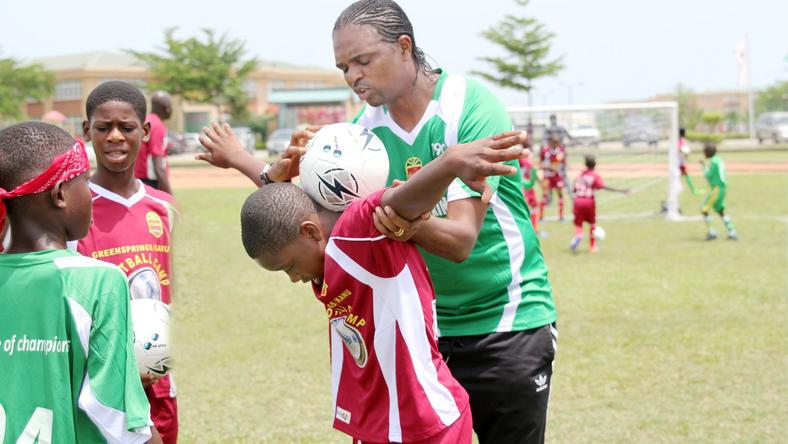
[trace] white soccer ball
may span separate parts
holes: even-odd
[[[594,237],[598,240],[604,240],[606,235],[605,230],[600,226],[596,226],[594,229]]]
[[[371,131],[357,124],[345,123],[339,123],[326,126],[319,130],[306,146],[306,153],[301,157],[299,166],[300,182],[305,192],[323,207],[332,211],[342,212],[353,200],[365,197],[386,186],[389,170],[388,156],[382,141]]]
[[[155,376],[165,376],[171,368],[171,350],[169,329],[171,316],[171,309],[163,302],[153,299],[135,299],[130,302],[131,314],[134,336],[134,349],[139,371],[144,374],[151,374]]]
[[[691,149],[689,145],[687,144],[683,145],[680,148],[681,153],[687,156],[691,154]]]

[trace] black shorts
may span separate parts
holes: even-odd
[[[480,444],[543,443],[544,439],[553,363],[557,344],[557,329],[551,324],[529,330],[473,336],[440,337],[439,348],[452,374],[469,394],[474,428]]]

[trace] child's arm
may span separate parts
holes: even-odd
[[[205,161],[220,168],[232,168],[242,173],[259,187],[264,185],[260,177],[261,172],[268,164],[245,151],[227,122],[221,125],[213,122],[211,128],[205,127],[199,138],[200,142],[206,149],[208,153],[200,153],[195,156],[196,159]],[[304,130],[293,131],[290,145],[278,160],[271,164],[267,174],[270,179],[275,182],[281,182],[289,180],[298,175],[299,157],[304,154],[306,142],[312,138],[317,127],[311,127]]]
[[[485,178],[494,175],[510,175],[516,172],[516,167],[497,163],[521,157],[523,152],[521,145],[523,136],[521,132],[507,132],[463,144],[451,146],[439,157],[425,166],[406,182],[399,186],[388,189],[382,196],[381,207],[389,206],[401,217],[412,220],[429,211],[438,203],[453,180],[458,177],[474,190],[482,193],[482,201],[488,203],[492,195],[492,191]]]
[[[625,194],[628,194],[631,190],[627,188],[616,188],[605,185],[606,186],[604,186],[600,188],[608,191],[617,192]]]

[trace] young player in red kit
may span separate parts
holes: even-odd
[[[381,235],[374,225],[373,216],[376,206],[390,207],[403,217],[414,219],[429,211],[439,202],[450,183],[459,175],[474,190],[485,188],[483,200],[492,198],[492,188],[483,180],[485,175],[513,174],[516,169],[507,165],[491,163],[521,157],[522,147],[507,149],[521,142],[517,132],[450,147],[400,186],[381,190],[350,204],[343,213],[328,211],[313,202],[303,190],[290,183],[265,184],[245,201],[241,215],[242,237],[247,254],[266,270],[287,272],[292,282],[311,282],[316,296],[325,306],[330,332],[334,427],[366,443],[471,444],[472,424],[467,392],[452,376],[437,347],[434,291],[425,263],[413,242],[399,242]]]
[[[536,167],[535,167],[532,162],[530,154],[528,157],[519,159],[523,181],[523,192],[525,200],[529,207],[530,218],[535,231],[538,232],[538,221],[540,217],[540,210],[534,187],[538,179],[538,175]]]
[[[617,192],[628,193],[630,190],[613,188],[605,185],[601,177],[594,171],[596,164],[594,155],[586,155],[585,160],[586,170],[574,181],[574,198],[573,205],[575,232],[575,236],[571,242],[570,247],[573,252],[576,250],[583,238],[583,223],[589,223],[589,232],[590,252],[598,252],[595,235],[596,221],[595,191],[601,189]]]
[[[564,221],[564,210],[563,189],[565,185],[564,173],[566,170],[566,148],[560,143],[561,137],[560,132],[552,131],[548,131],[548,145],[541,148],[540,155],[540,161],[543,172],[543,180],[542,184],[543,196],[539,206],[539,210],[540,218],[544,217],[544,207],[550,204],[552,197],[552,191],[555,190],[558,197],[558,214],[559,220]]]
[[[169,304],[172,296],[171,233],[175,213],[172,196],[147,186],[134,177],[134,164],[142,139],[149,134],[150,126],[145,120],[146,105],[144,96],[140,90],[126,82],[110,81],[101,84],[92,91],[86,101],[87,120],[82,124],[85,140],[92,141],[97,161],[96,170],[89,183],[93,201],[93,216],[88,235],[77,243],[77,251],[83,255],[117,265],[128,277],[131,299],[150,298]],[[170,375],[158,379],[148,375],[141,375],[151,407],[151,417],[160,433],[165,444],[176,444],[178,427],[175,388]]]

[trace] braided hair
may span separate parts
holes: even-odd
[[[426,74],[434,72],[421,48],[416,45],[412,24],[403,10],[397,3],[391,0],[359,0],[346,8],[340,15],[335,22],[333,30],[334,33],[349,24],[370,26],[374,28],[385,43],[397,43],[400,36],[406,35],[412,40],[412,55],[418,67]]]

